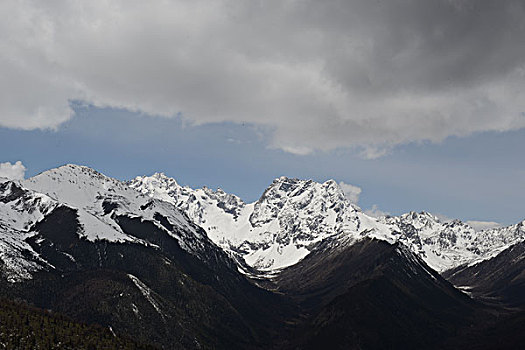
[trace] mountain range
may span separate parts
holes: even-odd
[[[398,216],[371,217],[349,201],[335,181],[318,182],[283,177],[275,179],[256,202],[246,203],[235,195],[207,188],[195,189],[183,186],[161,173],[125,181],[115,180],[85,166],[65,165],[21,181],[0,179],[0,296],[71,318],[76,322],[100,325],[139,344],[168,349],[205,348],[301,349],[332,348],[369,349],[471,348],[475,349],[512,348],[524,340],[525,314],[525,221],[511,226],[478,231],[460,220],[444,221],[427,212],[412,212]]]
[[[149,177],[138,177],[128,183],[131,187],[151,197],[171,203],[184,212],[196,223],[205,229],[209,236],[218,246],[239,256],[250,266],[259,271],[272,272],[295,264],[309,254],[320,241],[341,239],[357,241],[365,237],[381,239],[391,243],[399,241],[408,247],[434,269],[440,272],[466,264],[472,264],[492,257],[525,238],[524,222],[513,226],[477,231],[469,225],[458,220],[443,222],[432,214],[411,212],[400,216],[388,216],[377,219],[366,214],[358,207],[346,199],[343,191],[333,179],[323,183],[282,177],[275,180],[256,202],[247,204],[235,195],[225,193],[220,189],[214,191],[206,187],[196,190],[178,185],[176,181],[159,172]]]

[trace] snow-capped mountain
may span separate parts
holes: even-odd
[[[100,324],[122,334],[132,334],[134,338],[168,349],[209,348],[230,348],[228,344],[235,344],[234,348],[243,348],[257,341],[261,348],[272,338],[264,333],[270,323],[283,324],[281,313],[283,302],[281,298],[252,284],[239,271],[233,259],[207,237],[206,232],[170,203],[145,196],[121,182],[82,166],[67,165],[43,173],[22,182],[4,181],[0,182],[0,297],[23,300],[32,305],[64,314],[81,322]]]
[[[509,246],[525,238],[525,234],[519,225],[476,232],[471,226],[458,220],[443,222],[432,214],[411,212],[400,216],[390,216],[377,219],[367,215],[346,199],[341,188],[332,179],[323,183],[283,177],[276,179],[264,192],[260,199],[253,203],[245,203],[239,198],[220,189],[214,191],[208,188],[194,189],[180,186],[175,180],[159,172],[151,176],[138,177],[129,183],[131,187],[149,196],[171,202],[206,230],[210,238],[218,245],[243,257],[247,264],[261,271],[277,270],[297,263],[311,252],[319,242],[329,239],[340,239],[356,241],[365,237],[378,238],[391,242],[400,241],[421,257],[429,266],[440,272],[465,264],[471,264],[494,256]]]
[[[82,229],[81,236],[91,241],[102,239],[112,242],[140,242],[140,240],[123,232],[114,218],[119,215],[125,215],[136,217],[153,222],[160,228],[166,230],[166,226],[170,226],[170,232],[185,250],[198,255],[203,241],[207,241],[207,237],[200,230],[187,216],[165,201],[147,197],[141,194],[120,181],[106,176],[88,167],[69,164],[61,167],[44,172],[22,182],[23,186],[36,192],[43,193],[55,200],[76,210]],[[162,222],[167,220],[167,224]]]
[[[181,248],[205,261],[210,258],[208,253],[209,249],[216,249],[203,230],[170,203],[143,195],[122,182],[105,176],[88,167],[73,165],[67,165],[41,173],[34,177],[20,182],[3,179],[0,183],[0,250],[1,270],[9,280],[15,281],[30,278],[33,273],[40,270],[54,268],[51,264],[41,257],[27,241],[38,234],[34,227],[59,208],[66,208],[74,210],[79,226],[77,233],[80,239],[92,242],[103,241],[118,243],[133,243],[152,247],[152,243],[123,231],[118,220],[122,217],[138,218],[142,221],[151,222],[158,228],[176,239]]]
[[[122,230],[117,218],[123,215],[151,222],[174,237],[183,249],[205,260],[207,247],[215,243],[236,258],[262,274],[272,274],[303,259],[322,242],[342,240],[346,242],[356,242],[366,237],[380,239],[392,243],[400,241],[418,255],[431,267],[440,272],[465,264],[469,265],[493,257],[510,246],[525,239],[524,223],[502,228],[496,228],[477,232],[470,226],[457,220],[445,222],[428,213],[409,213],[399,216],[376,218],[367,215],[346,199],[342,190],[335,181],[318,182],[282,177],[275,179],[256,202],[246,203],[236,196],[219,189],[215,191],[208,188],[194,189],[181,186],[173,179],[159,173],[125,182],[107,177],[85,166],[65,165],[20,182],[3,180],[0,184],[0,226],[5,233],[0,241],[0,257],[6,266],[4,269],[11,279],[26,278],[46,264],[25,241],[34,234],[32,227],[60,205],[75,209],[79,224],[79,236],[89,241],[104,240],[112,242],[151,244]]]
[[[158,173],[150,177],[138,177],[130,182],[130,186],[151,197],[169,201],[183,211],[199,225],[205,229],[211,239],[221,247],[241,255],[247,264],[261,271],[272,271],[292,265],[304,258],[317,244],[326,239],[332,239],[339,236],[350,237],[355,240],[366,236],[392,241],[389,226],[362,213],[360,209],[349,202],[336,182],[332,180],[322,183],[282,177],[274,180],[257,202],[247,204],[235,195],[225,193],[220,189],[214,191],[208,188],[196,189],[181,186],[173,179]]]
[[[124,182],[107,177],[85,166],[66,165],[23,181],[0,180],[0,297],[23,300],[32,305],[66,315],[80,322],[94,322],[109,327],[118,334],[131,334],[139,340],[166,348],[317,348],[321,347],[400,348],[427,348],[429,343],[438,348],[462,348],[471,341],[461,337],[464,333],[476,339],[480,334],[493,334],[488,344],[498,344],[503,331],[485,332],[487,325],[500,327],[525,320],[523,297],[513,298],[522,288],[522,263],[525,221],[512,226],[478,232],[460,221],[443,221],[426,212],[376,218],[367,215],[346,199],[341,188],[332,179],[323,183],[283,177],[276,179],[256,202],[246,204],[237,196],[209,188],[193,189],[181,185],[161,173]],[[492,295],[505,297],[504,301],[524,313],[508,318]],[[456,277],[462,286],[474,287],[469,295],[452,285]],[[482,304],[486,299],[475,301],[469,297],[489,296],[491,304]],[[509,344],[521,338],[510,333]],[[490,323],[496,313],[503,320]]]
[[[36,193],[23,188],[19,182],[4,180],[0,183],[0,230],[1,234],[0,245],[0,263],[2,266],[2,272],[9,281],[16,281],[25,278],[30,278],[31,273],[40,269],[45,263],[25,240],[32,235],[31,231],[35,223],[41,220],[60,205],[60,204],[44,194]]]
[[[384,217],[379,220],[391,226],[393,234],[397,234],[400,241],[409,247],[426,261],[428,265],[441,272],[465,264],[473,264],[491,258],[515,243],[525,240],[525,232],[520,224],[499,228],[477,231],[469,225],[458,220],[443,222],[434,215],[424,212],[419,213],[412,212],[396,217]]]

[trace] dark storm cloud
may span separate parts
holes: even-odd
[[[56,127],[72,116],[68,101],[75,99],[101,106],[119,107],[169,117],[181,113],[189,121],[195,123],[224,122],[251,123],[273,130],[271,146],[297,153],[346,147],[359,147],[367,157],[378,156],[397,144],[426,140],[438,141],[449,136],[494,130],[505,131],[524,127],[525,25],[524,1],[445,0],[333,1],[186,1],[168,2],[112,1],[89,1],[34,2],[30,1],[5,1],[0,6],[3,13],[10,13],[10,20],[0,24],[3,35],[0,40],[1,108],[0,125],[27,129]]]

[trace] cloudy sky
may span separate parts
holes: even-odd
[[[397,214],[409,210],[427,210],[455,218],[512,223],[525,218],[525,130],[525,1],[454,0],[248,1],[105,1],[5,1],[0,2],[0,12],[10,15],[0,23],[0,176],[26,177],[67,162],[89,165],[120,179],[162,170],[184,184],[218,186],[254,201],[274,177],[284,175],[319,180],[336,179],[354,201],[367,210]]]

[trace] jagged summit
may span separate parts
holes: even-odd
[[[181,187],[171,177],[158,176],[138,177],[129,184],[147,195],[172,202],[206,230],[211,239],[225,249],[240,255],[250,265],[260,270],[269,271],[292,265],[303,258],[321,242],[328,239],[354,242],[364,237],[373,237],[392,242],[401,241],[434,269],[442,271],[464,264],[468,264],[491,257],[515,242],[525,237],[517,228],[485,230],[477,233],[471,226],[458,220],[444,221],[429,212],[410,212],[402,215],[377,218],[370,217],[346,199],[343,191],[334,179],[322,183],[283,176],[275,178],[257,201],[247,204],[236,196],[205,188],[194,190],[188,187]],[[161,184],[155,186],[157,179],[162,179]]]
[[[159,183],[174,184],[178,184],[174,178],[169,177],[163,172],[155,172],[154,174],[149,177],[153,180],[157,180]]]
[[[400,215],[403,218],[407,220],[418,220],[420,221],[424,219],[437,222],[441,222],[441,220],[436,216],[428,212],[424,211],[417,212],[415,211],[410,211],[410,212]]]
[[[281,176],[274,179],[268,189],[278,186],[281,191],[286,192],[292,192],[299,187],[305,187],[317,185],[321,184],[328,188],[340,189],[339,186],[335,180],[331,179],[328,180],[323,183],[319,183],[311,179],[305,179],[293,178],[285,176]]]
[[[342,190],[334,180],[318,183],[312,180],[304,180],[282,176],[274,180],[257,201],[246,204],[237,196],[226,193],[220,189],[214,191],[205,187],[196,190],[178,185],[176,181],[165,176],[155,175],[148,177],[138,177],[130,182],[130,186],[150,196],[171,202],[188,214],[188,216],[205,229],[212,240],[223,248],[241,256],[250,265],[262,271],[269,271],[279,269],[294,264],[305,256],[321,241],[337,235],[351,235],[355,239],[360,239],[358,233],[364,221],[368,229],[367,234],[377,234],[386,239],[383,225],[366,216],[355,206],[346,199]],[[369,227],[371,222],[376,222],[377,226]]]

